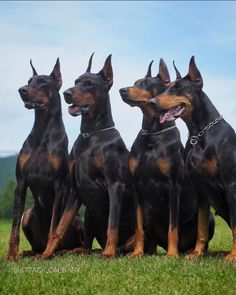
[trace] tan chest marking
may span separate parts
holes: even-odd
[[[68,163],[69,174],[71,175],[72,174],[72,170],[74,165],[74,160],[69,160]]]
[[[19,157],[18,161],[20,169],[21,170],[23,170],[24,167],[29,158],[30,158],[31,154],[29,153],[22,153]]]
[[[132,175],[133,175],[135,171],[137,168],[139,162],[138,159],[132,158],[130,158],[129,161],[129,170]]]
[[[156,161],[156,163],[158,167],[163,174],[167,176],[169,175],[170,168],[170,164],[169,163],[166,159],[162,158],[158,158]]]
[[[209,174],[214,175],[216,174],[218,166],[217,164],[218,164],[217,158],[215,157],[212,158],[212,159],[202,162],[201,167],[209,173]]]
[[[59,170],[58,169],[61,164],[61,157],[57,156],[59,155],[52,155],[54,154],[48,156],[48,160],[55,170]]]
[[[95,155],[94,157],[93,155],[93,162],[95,166],[95,167],[99,168],[103,166],[105,162],[105,160],[103,156],[99,155]]]

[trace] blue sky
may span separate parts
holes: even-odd
[[[74,2],[64,1],[8,2],[0,1],[0,37],[1,41],[0,52],[0,133],[1,137],[0,150],[0,155],[8,151],[17,152],[33,126],[34,112],[25,109],[18,93],[18,88],[26,83],[31,75],[31,69],[29,63],[31,57],[37,71],[42,74],[50,74],[57,57],[60,57],[63,80],[61,95],[64,90],[73,85],[75,79],[86,70],[89,55],[95,50],[92,72],[97,72],[101,69],[107,56],[112,52],[112,60],[114,75],[114,83],[110,92],[113,116],[117,127],[128,147],[131,146],[141,126],[142,116],[140,111],[136,108],[131,108],[122,102],[118,92],[119,88],[131,85],[139,78],[143,77],[146,72],[149,62],[154,58],[153,74],[158,73],[158,62],[161,57],[165,60],[173,80],[175,76],[172,66],[173,58],[183,76],[187,73],[190,56],[195,55],[197,65],[200,70],[204,80],[204,90],[227,121],[236,129],[236,2],[218,1],[175,1],[171,2],[161,1],[82,1]],[[80,125],[80,117],[74,118],[67,113],[67,106],[62,97],[63,117],[71,146],[79,133]],[[188,135],[184,123],[179,120],[177,124],[181,131],[183,143]]]

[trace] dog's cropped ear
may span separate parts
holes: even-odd
[[[91,70],[92,62],[93,56],[95,52],[94,51],[90,57],[88,65],[86,72],[90,72]]]
[[[157,74],[157,78],[159,79],[166,84],[170,83],[170,77],[168,69],[163,59],[161,57],[159,64],[159,73]]]
[[[32,60],[30,58],[30,64],[33,72],[33,76],[37,75],[37,73],[32,63]]]
[[[176,80],[179,79],[183,78],[182,77],[180,73],[176,67],[175,65],[175,61],[173,61],[173,65],[176,73]]]
[[[203,80],[199,70],[198,69],[195,63],[195,60],[193,55],[190,60],[189,66],[189,70],[187,76],[186,76],[193,84],[195,86],[200,89],[202,89],[203,85]]]
[[[106,81],[108,88],[109,89],[110,89],[113,83],[113,72],[112,68],[111,59],[112,55],[110,54],[107,58],[102,69],[102,70],[97,74],[101,76],[104,81]]]
[[[62,84],[62,78],[60,68],[60,63],[59,58],[57,58],[56,63],[53,69],[53,70],[50,75],[56,82],[57,86],[57,87],[59,90]]]
[[[145,78],[150,77],[152,76],[151,69],[152,65],[154,61],[152,60],[149,65],[148,68],[148,70],[146,74]]]

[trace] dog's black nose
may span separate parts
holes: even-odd
[[[28,95],[28,89],[24,86],[18,89],[18,90],[22,98],[26,98]]]
[[[128,88],[121,88],[119,91],[121,96],[125,96],[127,94],[128,90]]]
[[[64,98],[67,103],[71,103],[72,93],[73,92],[69,89],[67,89],[67,90],[63,92]]]

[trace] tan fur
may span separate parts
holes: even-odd
[[[104,157],[100,155],[97,155],[93,157],[93,161],[96,167],[98,168],[102,167],[105,161]]]
[[[71,175],[72,174],[73,164],[74,166],[74,161],[73,160],[69,160],[68,163],[69,174]]]
[[[129,88],[128,94],[130,98],[131,99],[137,101],[149,101],[151,98],[151,94],[147,91],[144,89],[134,86],[134,87]]]
[[[133,175],[138,165],[138,159],[132,158],[130,159],[129,160],[129,170],[132,175]]]
[[[167,176],[169,175],[170,165],[168,161],[166,159],[162,158],[158,158],[156,161],[156,163],[162,173]]]
[[[23,153],[21,154],[20,155],[18,161],[20,169],[21,170],[23,169],[28,160],[31,155],[30,153]]]
[[[59,170],[58,169],[61,163],[61,157],[51,154],[53,155],[49,155],[48,158],[48,160],[51,164],[55,170]]]
[[[144,255],[144,238],[143,221],[143,216],[142,209],[139,204],[137,208],[137,221],[135,235],[135,245],[134,250],[131,256],[134,257],[140,257]]]
[[[217,157],[214,157],[210,160],[204,161],[201,165],[204,170],[206,170],[209,174],[214,175],[216,174],[217,170],[217,166],[218,162],[216,158]]]

